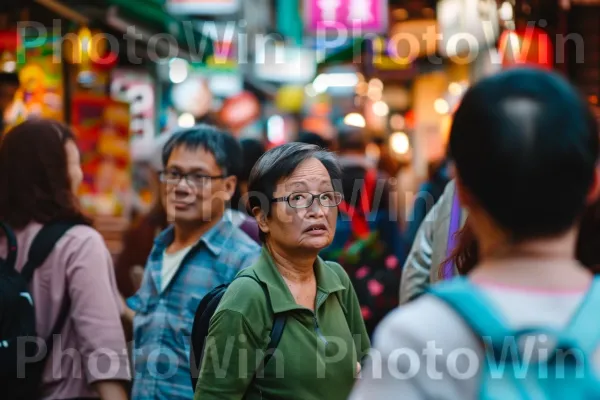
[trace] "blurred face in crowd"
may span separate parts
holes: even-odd
[[[254,214],[259,213],[258,220],[262,231],[267,233],[267,243],[283,249],[288,253],[315,254],[331,244],[335,233],[338,209],[336,203],[340,200],[334,190],[329,173],[323,164],[314,157],[301,163],[290,176],[279,182],[274,193],[273,198],[289,197],[289,203],[285,201],[272,203],[271,215],[265,218],[257,208]],[[329,208],[319,203],[319,198],[315,198],[309,207],[301,208],[312,200],[310,194],[319,195],[322,202],[331,206]]]
[[[202,147],[191,149],[184,146],[179,146],[173,149],[166,166],[163,180],[165,201],[164,200],[169,221],[179,224],[200,224],[219,220],[224,213],[225,205],[232,197],[236,186],[236,178],[232,176],[225,176],[225,172],[219,167],[213,154]]]
[[[65,149],[67,158],[67,169],[71,185],[71,188],[74,194],[77,194],[80,185],[83,179],[83,173],[81,167],[80,158],[80,154],[78,149],[76,145],[72,140],[68,140],[65,145]]]

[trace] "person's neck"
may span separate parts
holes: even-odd
[[[575,259],[575,249],[577,237],[577,232],[570,232],[555,237],[534,239],[519,242],[512,244],[506,235],[491,232],[480,237],[480,257],[482,261],[517,259],[572,260]]]
[[[290,254],[284,250],[271,245],[267,243],[267,246],[278,270],[285,279],[295,283],[302,283],[310,281],[314,278],[314,266],[317,256],[315,255],[309,255],[299,256]]]
[[[198,242],[203,235],[205,234],[221,220],[222,216],[218,218],[213,218],[209,221],[200,223],[174,223],[174,240],[168,248],[167,252],[175,252],[191,246]]]
[[[480,256],[480,263],[470,276],[475,280],[491,281],[518,286],[553,288],[581,288],[586,286],[590,278],[590,273],[576,260],[575,249],[577,238],[577,231],[573,230],[563,235],[551,238],[535,239],[513,244],[506,241],[494,241],[500,236],[491,234],[485,238],[480,236],[479,240],[481,245]]]

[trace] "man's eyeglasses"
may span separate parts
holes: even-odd
[[[212,180],[220,179],[224,179],[226,176],[211,176],[193,172],[194,173],[188,173],[186,174],[175,171],[162,171],[160,174],[160,178],[161,182],[174,186],[179,184],[184,178],[189,186],[198,188],[208,186]]]
[[[314,195],[308,192],[298,192],[288,195],[290,196],[271,199],[271,203],[280,202],[287,202],[291,208],[307,208],[311,207],[315,199],[318,199],[320,205],[324,207],[336,207],[342,202],[343,196],[341,193],[333,191],[323,192],[323,193]]]

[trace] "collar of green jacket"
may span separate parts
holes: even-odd
[[[260,256],[254,265],[253,269],[256,276],[266,287],[268,291],[270,304],[274,313],[280,313],[292,310],[303,309],[303,307],[297,304],[282,276],[278,271],[272,256],[267,248],[264,245]],[[314,266],[317,285],[317,290],[325,294],[329,295],[338,291],[342,291],[346,289],[342,283],[337,273],[332,269],[318,256]]]

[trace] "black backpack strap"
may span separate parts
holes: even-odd
[[[21,274],[27,283],[31,282],[33,274],[38,267],[41,266],[53,250],[56,244],[65,233],[74,226],[79,224],[72,222],[60,222],[46,225],[41,229],[34,239],[29,251],[27,261],[22,270]],[[46,341],[46,354],[42,363],[43,366],[52,353],[54,335],[60,334],[65,324],[69,314],[70,306],[70,299],[67,288],[64,295],[63,303],[56,322],[49,337]]]
[[[258,377],[263,377],[264,368],[273,356],[278,346],[284,331],[287,319],[287,316],[284,314],[276,314],[274,319],[273,326],[271,333],[270,341],[267,347],[266,353],[264,358],[254,374],[253,381]]]
[[[50,255],[59,239],[70,229],[77,224],[75,223],[59,222],[61,223],[54,223],[43,226],[34,239],[28,254],[28,258],[26,263],[20,273],[27,283],[31,282],[34,273],[37,268],[42,265],[48,256]]]
[[[263,359],[256,370],[252,379],[252,383],[258,377],[262,377],[264,370],[264,368],[272,357],[273,357],[274,353],[278,346],[284,331],[287,319],[287,316],[284,312],[279,314],[275,314],[269,342]],[[250,278],[262,286],[260,280],[256,277],[252,275],[240,275],[237,279],[245,277]],[[268,292],[264,294],[268,297]]]

